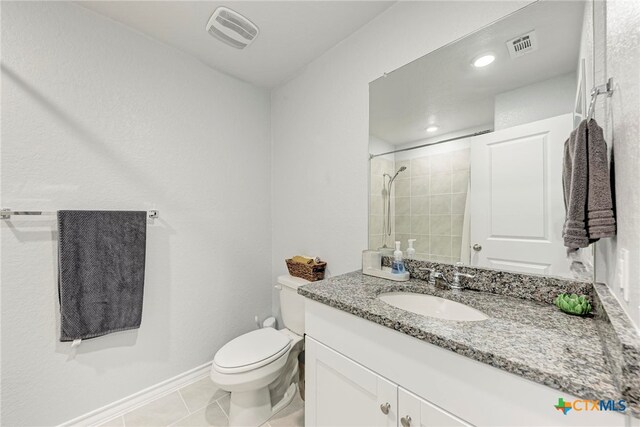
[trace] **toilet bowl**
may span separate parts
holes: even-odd
[[[281,309],[284,324],[292,329],[277,330],[272,328],[263,328],[246,333],[225,344],[215,355],[211,370],[211,379],[221,389],[231,392],[231,401],[229,413],[229,424],[235,426],[258,426],[264,423],[275,413],[287,405],[295,397],[298,365],[297,358],[303,344],[304,324],[304,300],[297,292],[297,288],[309,281],[288,276],[279,276],[277,288],[280,292]],[[269,386],[280,385],[284,383],[286,390],[283,394],[275,392]]]

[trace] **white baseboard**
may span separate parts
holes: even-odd
[[[202,365],[159,383],[126,397],[80,416],[59,425],[59,427],[84,426],[92,426],[100,424],[120,416],[136,408],[144,405],[158,398],[173,392],[189,384],[197,381],[209,375],[211,366],[211,362]]]

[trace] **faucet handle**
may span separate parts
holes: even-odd
[[[459,261],[455,263],[454,268],[454,276],[464,277],[471,278],[475,277],[475,275],[468,274],[466,273],[462,273],[459,271],[460,267],[462,267],[465,265],[461,262]]]
[[[436,269],[434,268],[433,268],[422,267],[418,268],[418,271],[424,272],[428,272],[429,276],[429,281],[432,282],[437,277],[438,273]]]
[[[437,271],[433,271],[433,273],[429,276],[431,277],[435,278],[433,279],[444,278],[445,277],[443,273]]]
[[[474,275],[460,272],[458,269],[464,265],[462,262],[456,262],[454,266],[453,282],[452,289],[463,289],[463,287],[460,282],[460,277],[473,278],[476,276]]]
[[[443,278],[444,278],[444,276],[434,268],[421,267],[417,269],[422,272],[428,272],[429,276],[428,281],[430,285],[435,285],[436,283],[436,279]]]

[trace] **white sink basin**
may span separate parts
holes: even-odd
[[[466,321],[481,321],[489,318],[485,314],[475,309],[463,304],[442,298],[430,295],[405,292],[392,292],[380,294],[377,298],[388,304],[401,309],[421,315],[447,320]]]

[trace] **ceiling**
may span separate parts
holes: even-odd
[[[395,2],[389,1],[229,1],[225,2],[209,1],[79,1],[77,4],[122,23],[151,37],[190,54],[215,69],[261,87],[274,87],[292,77],[299,70],[391,6]],[[213,11],[223,4],[247,17],[259,27],[260,33],[253,43],[243,50],[238,50],[219,41],[206,32],[205,27]]]
[[[575,71],[578,63],[584,3],[573,1],[545,1],[535,3],[500,21],[450,45],[437,50],[370,84],[370,133],[394,146],[493,123],[494,119],[494,99],[497,94]],[[539,45],[538,50],[514,59],[510,58],[505,42],[535,29]],[[471,65],[474,59],[485,52],[492,52],[496,57],[495,63],[483,68],[476,68]],[[437,132],[427,134],[424,129],[430,124],[436,124],[440,127]]]

